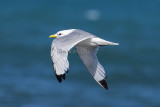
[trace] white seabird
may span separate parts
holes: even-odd
[[[90,73],[94,78],[103,88],[108,89],[108,85],[107,84],[105,75],[105,71],[103,67],[99,62],[96,55],[99,47],[102,46],[115,45],[119,45],[118,43],[114,43],[109,41],[104,40],[90,33],[77,29],[68,29],[70,30],[65,30],[57,32],[55,35],[51,35],[48,37],[53,38],[53,37],[57,38],[53,40],[51,48],[51,57],[53,64],[54,71],[57,79],[60,82],[62,82],[62,77],[65,81],[65,72],[69,73],[68,72],[69,66],[68,58],[67,60],[68,55],[68,51],[75,46],[76,46],[78,53],[82,61],[87,68]]]

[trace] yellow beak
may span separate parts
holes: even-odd
[[[50,35],[49,38],[55,38],[57,37],[53,34],[54,35]]]

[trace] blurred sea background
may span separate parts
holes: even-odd
[[[28,0],[24,1],[20,0],[1,0],[0,3],[0,107],[160,107],[160,28],[160,0],[68,0],[64,1],[60,0]],[[119,43],[119,46],[114,46],[102,47],[99,49],[98,56],[100,62],[104,67],[108,78],[107,80],[109,87],[108,92],[97,84],[79,58],[78,54],[71,53],[69,56],[70,67],[69,72],[66,76],[66,80],[60,84],[55,78],[51,62],[50,53],[50,47],[53,39],[48,39],[49,35],[56,33],[58,31],[68,29],[72,29],[74,28],[84,30],[104,39],[110,41]]]

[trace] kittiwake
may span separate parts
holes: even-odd
[[[118,43],[114,43],[100,38],[92,34],[82,30],[76,29],[68,29],[70,30],[65,30],[57,32],[56,34],[48,36],[51,38],[55,37],[56,39],[53,40],[51,47],[51,57],[54,70],[56,77],[59,82],[62,82],[62,79],[66,80],[65,79],[65,72],[69,73],[68,72],[69,66],[68,58],[67,60],[68,54],[68,53],[72,47],[76,46],[78,54],[79,54],[80,58],[90,73],[93,77],[103,88],[108,89],[108,86],[106,80],[105,71],[103,67],[99,62],[96,55],[99,47],[102,46],[115,45],[119,45]]]

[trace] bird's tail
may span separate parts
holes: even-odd
[[[115,45],[119,45],[119,43],[115,43],[101,39],[102,38],[97,38],[92,40],[94,41],[94,42],[100,46]]]

